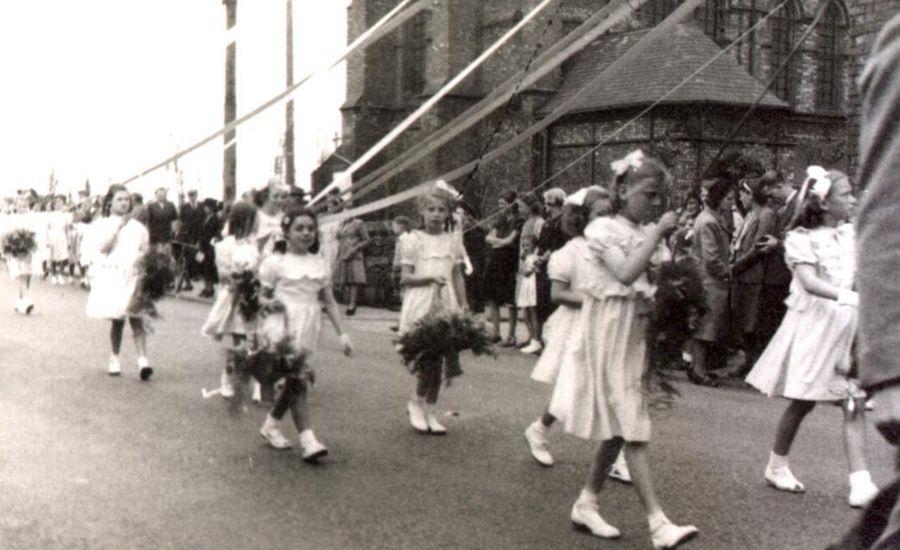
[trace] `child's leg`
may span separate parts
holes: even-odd
[[[130,317],[129,322],[132,330],[133,338],[138,357],[137,363],[140,370],[140,376],[141,380],[147,380],[153,375],[153,370],[150,366],[147,354],[146,331],[141,317]]]
[[[512,304],[509,308],[510,323],[509,327],[509,331],[507,341],[514,341],[516,338],[516,332],[518,317],[518,308]]]
[[[812,411],[815,406],[815,401],[790,400],[790,403],[782,415],[777,426],[775,441],[773,447],[773,451],[777,456],[787,457],[801,423],[807,414]]]
[[[533,311],[533,307],[526,307],[522,308],[523,312],[523,321],[526,327],[526,330],[528,334],[528,340],[530,341],[535,339],[535,335],[533,319],[532,315]]]
[[[619,530],[605,521],[600,515],[597,496],[603,485],[609,471],[624,442],[621,438],[614,438],[602,442],[592,462],[590,472],[586,483],[572,509],[570,515],[570,519],[577,528],[586,529],[596,536],[603,538],[616,538],[620,536]]]
[[[500,333],[499,318],[499,307],[496,302],[490,300],[487,304],[489,323],[492,328],[492,336],[498,337]]]
[[[647,515],[651,516],[662,513],[662,511],[655,494],[650,476],[647,455],[647,444],[643,442],[627,442],[625,445],[625,456],[635,489],[641,501]],[[610,467],[617,457],[613,455],[610,461]]]
[[[121,348],[125,322],[124,319],[113,319],[111,323],[110,340],[111,338],[111,351],[114,356],[118,356]]]
[[[848,464],[850,488],[849,504],[854,507],[866,506],[878,494],[878,488],[874,484],[867,468],[866,453],[865,398],[854,399],[850,398],[843,404],[844,416],[844,442]]]
[[[591,464],[589,474],[585,488],[594,494],[598,494],[601,490],[608,476],[609,471],[616,459],[624,443],[622,438],[617,437],[602,442],[596,453],[594,458]]]

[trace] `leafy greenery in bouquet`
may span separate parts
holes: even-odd
[[[669,261],[660,265],[655,275],[657,287],[647,329],[648,365],[644,377],[645,390],[651,395],[651,404],[656,407],[667,407],[679,393],[672,383],[673,373],[680,365],[684,345],[690,340],[701,319],[708,311],[707,300],[698,268],[692,260]]]
[[[33,253],[37,247],[34,232],[23,228],[18,228],[7,233],[3,236],[2,243],[2,249],[4,257],[22,258],[26,257]]]
[[[249,322],[257,318],[262,308],[260,297],[261,284],[252,270],[245,270],[231,275],[231,280],[233,299],[233,306],[238,308],[238,310],[245,321]]]
[[[476,355],[488,355],[494,357],[496,354],[489,335],[483,323],[479,322],[470,315],[465,313],[437,310],[428,314],[413,325],[412,329],[398,339],[398,350],[404,363],[413,373],[423,369],[444,368],[443,377],[448,380],[463,373],[457,361],[447,361],[448,356],[469,349]]]
[[[154,319],[159,317],[155,304],[164,297],[168,290],[174,284],[175,276],[171,258],[167,255],[160,252],[151,250],[142,257],[137,266],[138,276],[138,285],[130,309],[133,312],[146,315]]]

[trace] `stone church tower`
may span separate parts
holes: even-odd
[[[506,189],[530,190],[580,156],[598,148],[552,182],[567,189],[609,180],[608,162],[637,147],[653,152],[674,170],[677,195],[687,193],[709,169],[713,156],[723,145],[727,147],[714,171],[774,169],[800,173],[806,164],[817,163],[854,171],[859,120],[859,95],[856,82],[873,39],[884,22],[900,10],[900,0],[832,0],[818,25],[763,98],[746,125],[732,137],[735,121],[753,104],[815,15],[821,0],[792,0],[741,43],[615,138],[608,136],[699,67],[776,6],[782,0],[708,0],[688,21],[660,40],[633,65],[585,99],[536,139],[498,160],[481,166],[475,175],[456,182],[476,209],[492,210],[495,196]],[[432,6],[348,62],[347,100],[343,107],[344,141],[338,154],[354,160],[518,21],[540,0],[434,0]],[[500,144],[558,106],[622,54],[679,5],[681,0],[649,0],[627,23],[602,36],[498,111],[366,198],[384,196],[457,167]],[[523,67],[536,49],[555,42],[602,7],[604,0],[558,0],[366,167],[354,179],[413,146]],[[354,0],[348,9],[350,40],[357,36],[396,5],[396,0]],[[314,176],[314,187],[320,190],[343,165],[335,155]]]

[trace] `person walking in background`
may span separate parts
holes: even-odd
[[[762,340],[757,330],[760,308],[765,255],[773,246],[768,236],[776,231],[777,216],[768,203],[769,198],[765,186],[767,180],[759,179],[743,181],[739,188],[739,197],[746,213],[741,229],[735,240],[734,255],[732,263],[732,275],[734,279],[731,298],[733,327],[741,346],[745,352],[745,362],[735,375],[742,379],[749,372],[768,340]]]
[[[689,378],[695,384],[714,387],[718,383],[709,373],[710,368],[724,360],[726,343],[730,327],[729,320],[729,293],[731,281],[731,270],[729,264],[729,238],[722,219],[722,213],[730,211],[734,193],[723,179],[704,182],[705,196],[705,208],[696,218],[693,228],[692,254],[698,264],[707,298],[708,310],[693,337],[692,362]]]
[[[334,275],[334,286],[339,290],[347,287],[349,295],[346,316],[355,316],[360,289],[367,283],[365,264],[364,250],[371,241],[370,237],[363,221],[357,218],[348,218],[341,223],[337,231],[338,249]]]
[[[502,347],[514,347],[516,343],[516,330],[518,313],[515,304],[516,280],[518,268],[518,258],[520,229],[518,225],[516,203],[517,195],[513,190],[504,194],[498,201],[499,214],[492,229],[485,239],[489,249],[485,270],[484,290],[492,333],[494,342],[502,342]],[[509,305],[509,331],[505,342],[500,335],[500,308],[504,305]]]
[[[847,502],[853,507],[865,506],[877,493],[866,464],[865,395],[849,377],[851,370],[851,346],[856,335],[858,296],[853,289],[856,257],[854,228],[845,222],[851,215],[856,203],[849,180],[844,173],[813,166],[808,169],[808,176],[799,195],[799,212],[795,228],[788,232],[785,244],[785,256],[793,274],[787,314],[778,330],[747,377],[746,381],[766,395],[788,398],[789,403],[776,428],[775,439],[764,475],[766,481],[777,489],[790,492],[802,492],[806,489],[794,476],[788,465],[788,455],[801,423],[818,402],[843,400],[845,450],[848,463],[850,490]]]

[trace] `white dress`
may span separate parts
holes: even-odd
[[[851,396],[851,385],[843,373],[849,372],[851,347],[857,329],[857,307],[840,306],[835,300],[815,296],[806,291],[796,275],[791,282],[790,293],[786,301],[788,311],[777,331],[745,380],[766,395],[813,401],[834,401]],[[838,228],[822,227],[812,229],[798,228],[788,233],[785,239],[785,259],[791,271],[801,264],[814,266],[819,277],[842,289],[852,289],[855,273],[855,234],[850,224]]]
[[[584,353],[584,336],[581,324],[581,309],[560,304],[546,322],[544,328],[544,333],[547,344],[540,356],[531,375],[532,379],[554,385],[562,369],[569,376],[581,376],[576,374],[586,368]],[[567,242],[564,246],[552,254],[548,263],[548,274],[551,281],[567,282],[571,291],[582,292],[597,282],[600,278],[598,265],[590,249],[588,241],[583,237],[576,237]]]
[[[273,255],[263,260],[258,271],[263,287],[274,289],[274,299],[285,305],[286,315],[269,314],[261,323],[260,335],[265,341],[261,343],[261,348],[268,348],[267,343],[276,343],[283,338],[287,338],[291,345],[292,353],[304,356],[308,359],[314,355],[318,345],[322,321],[322,304],[320,300],[320,293],[323,289],[331,286],[331,271],[325,258],[318,254],[309,253],[302,255],[289,253],[282,255]]]
[[[406,286],[401,310],[399,326],[399,335],[408,332],[416,322],[430,312],[433,307],[443,308],[450,311],[459,311],[460,304],[453,285],[453,268],[464,262],[465,255],[462,243],[453,233],[444,233],[433,235],[420,230],[410,231],[409,238],[404,241],[401,253],[401,266],[412,266],[415,276],[439,276],[445,278],[447,284],[440,287],[436,285]]]
[[[249,270],[256,273],[259,266],[260,256],[256,241],[252,238],[237,240],[232,234],[215,244],[215,252],[216,264],[221,283],[217,297],[201,330],[204,336],[218,340],[227,335],[248,335],[254,328],[254,324],[244,319],[239,310],[235,305],[235,297],[231,288],[231,275]]]
[[[581,313],[581,324],[587,368],[577,369],[575,363],[563,364],[563,368],[569,367],[567,372],[560,372],[551,397],[549,412],[560,420],[563,430],[584,439],[606,440],[621,436],[627,441],[649,441],[651,429],[650,417],[643,385],[643,375],[647,365],[646,338],[648,315],[655,288],[649,281],[645,271],[630,286],[620,282],[601,259],[608,249],[618,250],[627,257],[640,247],[651,231],[652,226],[638,226],[620,216],[599,218],[591,222],[584,232],[594,253],[598,270],[596,283],[585,290],[586,298]],[[651,264],[668,260],[670,253],[662,240],[651,258]]]
[[[100,244],[115,233],[121,222],[121,216],[113,215],[96,220],[89,229],[89,237],[85,243],[89,248],[91,260],[90,274],[91,288],[86,307],[86,316],[94,318],[121,319],[132,314],[129,309],[138,284],[138,263],[149,246],[149,235],[146,227],[132,218],[120,229],[112,249],[106,255],[100,251]]]
[[[72,217],[71,213],[63,212],[54,212],[48,215],[47,236],[49,256],[49,260],[55,262],[61,262],[69,259],[69,248],[68,229],[72,221]]]

